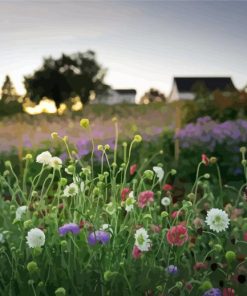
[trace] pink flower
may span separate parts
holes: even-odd
[[[187,229],[185,226],[180,224],[181,225],[174,226],[168,230],[166,237],[169,244],[178,246],[182,246],[188,239],[189,238],[188,234]]]
[[[130,188],[123,188],[121,192],[121,200],[124,201],[126,200],[127,196],[130,191]]]
[[[247,233],[246,231],[243,235],[243,240],[246,241],[247,241]]]
[[[207,269],[208,266],[207,263],[201,262],[196,262],[194,266],[193,267],[194,270],[200,270]]]
[[[154,200],[154,193],[151,191],[144,191],[140,193],[138,197],[138,205],[140,208],[144,208],[147,204],[153,202]]]
[[[207,156],[205,155],[207,154],[203,154],[201,155],[202,161],[207,167],[209,163],[209,160]]]
[[[134,175],[135,171],[136,173],[137,168],[137,164],[134,164],[130,166],[130,174],[131,176]]]
[[[137,259],[141,257],[142,253],[136,245],[134,245],[132,252],[132,257],[135,259]]]
[[[230,288],[225,288],[224,287],[222,296],[235,296],[235,292],[234,289]]]
[[[177,211],[172,212],[171,217],[174,218],[174,219],[179,217],[182,216],[183,212],[182,214],[182,211],[179,210]]]
[[[161,188],[165,191],[169,191],[173,190],[173,186],[169,184],[166,184]]]

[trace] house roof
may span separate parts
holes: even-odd
[[[206,86],[206,87],[209,91],[222,90],[220,91],[229,90],[234,90],[236,89],[230,77],[175,77],[174,80],[176,83],[179,92],[193,92],[193,88],[196,84],[200,84],[200,83]]]
[[[136,95],[136,90],[134,89],[115,89],[113,90],[120,94],[131,94]]]

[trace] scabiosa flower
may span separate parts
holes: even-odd
[[[188,234],[187,229],[185,226],[180,224],[181,225],[174,226],[168,230],[166,237],[169,244],[178,246],[182,246],[188,239],[189,238]]]
[[[135,234],[135,244],[141,252],[142,251],[148,251],[150,249],[151,245],[151,241],[147,232],[144,228],[141,228],[137,230]]]
[[[154,165],[153,170],[156,174],[159,180],[159,182],[161,182],[164,176],[164,171],[161,167],[155,166]]]
[[[128,187],[124,188],[123,188],[121,192],[121,200],[124,201],[125,201],[127,197],[130,192],[130,188],[126,188]]]
[[[216,231],[217,233],[225,230],[228,228],[230,220],[226,212],[220,209],[214,208],[207,212],[207,216],[205,221],[211,230]]]
[[[166,268],[166,272],[170,274],[175,275],[178,273],[178,267],[174,265],[170,265]]]
[[[95,245],[96,243],[100,243],[104,245],[108,243],[110,239],[110,234],[107,232],[102,230],[98,230],[98,231],[91,232],[88,236],[88,241],[89,245]]]
[[[135,245],[134,246],[132,252],[132,257],[135,259],[137,259],[141,257],[142,253],[139,248]]]
[[[70,223],[66,224],[62,225],[64,226],[59,227],[59,234],[62,236],[66,235],[69,231],[70,232],[74,234],[78,234],[80,231],[80,226],[76,225],[78,224],[73,223]]]
[[[49,164],[52,168],[57,169],[61,168],[62,166],[62,160],[58,157],[52,157],[50,161],[50,164]]]
[[[14,218],[18,221],[20,221],[22,217],[27,211],[28,207],[26,206],[21,206],[17,208],[16,213],[16,218]]]
[[[166,184],[161,188],[165,191],[169,191],[173,190],[173,186],[169,184]]]
[[[134,175],[137,169],[137,164],[134,164],[130,166],[130,174],[131,176]]]
[[[205,296],[222,296],[221,290],[217,288],[211,288],[211,289],[207,291],[202,295]]]
[[[203,163],[207,166],[208,166],[209,162],[209,158],[205,155],[207,154],[202,154],[201,157]]]
[[[144,191],[140,193],[138,197],[138,205],[141,209],[142,208],[146,207],[146,205],[154,201],[154,193],[151,191]]]
[[[71,184],[66,186],[64,190],[64,196],[68,197],[72,196],[71,197],[76,195],[79,192],[78,187],[75,183],[71,183]]]
[[[45,243],[45,235],[43,231],[38,228],[32,228],[28,233],[26,237],[28,246],[31,248],[34,248],[43,246]]]
[[[52,157],[51,153],[48,151],[44,151],[46,152],[43,152],[36,157],[36,162],[46,165],[50,165]]]
[[[163,197],[161,200],[161,204],[164,206],[169,206],[171,203],[171,199],[168,197]]]

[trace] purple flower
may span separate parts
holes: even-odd
[[[64,226],[59,227],[59,234],[62,236],[66,235],[68,232],[72,232],[74,234],[78,234],[80,232],[80,228],[77,224],[73,223],[69,223],[67,224],[62,225]]]
[[[211,289],[207,291],[202,295],[205,296],[221,296],[222,294],[220,289],[216,288],[211,288]]]
[[[173,265],[169,265],[166,269],[167,273],[174,275],[178,273],[178,269],[177,266]]]
[[[110,235],[109,233],[102,230],[97,230],[99,231],[91,232],[88,237],[88,242],[90,245],[94,245],[98,242],[102,244],[106,244],[108,243],[110,239]]]

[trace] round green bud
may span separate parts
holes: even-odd
[[[152,180],[154,176],[154,172],[150,170],[145,170],[143,174],[144,178],[146,178],[150,180]]]
[[[32,227],[33,225],[33,224],[32,220],[27,220],[25,221],[24,221],[23,225],[24,229],[28,229]]]
[[[33,191],[32,193],[32,197],[35,198],[39,197],[38,196],[38,192],[37,191]]]
[[[28,285],[32,286],[34,284],[34,280],[30,279],[28,281]]]
[[[123,147],[127,147],[127,142],[123,142],[122,145]]]
[[[11,167],[11,163],[8,159],[7,161],[5,161],[4,165],[5,163],[5,167]]]
[[[84,128],[88,128],[90,123],[89,124],[89,120],[85,118],[84,118],[80,120],[80,126]]]
[[[171,175],[176,175],[177,173],[178,172],[174,169],[173,169],[170,171]]]
[[[57,296],[65,296],[66,294],[66,290],[62,287],[60,287],[56,289],[55,294]]]
[[[241,161],[241,164],[244,166],[246,166],[247,162],[247,160],[245,159]]]
[[[236,260],[236,253],[232,251],[228,251],[225,253],[225,257],[228,263],[232,263],[233,262]]]
[[[42,281],[40,281],[37,286],[40,288],[43,288],[44,286],[44,282]]]
[[[205,175],[204,173],[204,178],[207,179],[211,178],[210,177],[210,174],[206,173]]]
[[[176,287],[180,289],[183,287],[183,283],[181,281],[177,281],[179,282],[176,282]]]
[[[193,202],[195,200],[196,196],[194,193],[189,193],[187,196],[189,200]]]
[[[152,220],[152,216],[149,214],[145,214],[143,217],[144,221],[145,219],[149,219]]]
[[[109,175],[109,172],[104,172],[104,176],[106,179]]]
[[[169,216],[168,212],[164,211],[161,212],[161,217],[164,218],[168,217]]]
[[[245,152],[246,154],[247,148],[243,146],[244,147],[240,147],[240,152],[244,154]]]
[[[219,253],[223,250],[223,247],[219,244],[215,244],[214,246],[214,250]]]
[[[35,247],[32,252],[34,257],[38,257],[42,252],[42,248],[40,247]]]
[[[199,289],[203,291],[206,291],[212,288],[213,287],[211,282],[208,280],[204,281],[200,286]]]
[[[137,142],[141,142],[142,141],[142,137],[139,135],[135,135],[134,137],[134,141]]]
[[[30,274],[33,274],[38,272],[39,268],[36,262],[34,261],[32,261],[27,264],[27,269]]]

